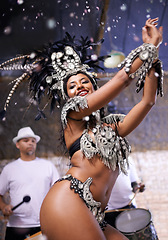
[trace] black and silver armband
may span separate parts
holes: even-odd
[[[118,67],[120,69],[124,67],[125,72],[128,74],[130,70],[132,64],[137,57],[139,57],[143,62],[141,66],[133,73],[132,73],[128,76],[132,78],[138,77],[137,83],[136,84],[137,88],[136,91],[138,92],[142,89],[144,85],[145,79],[147,72],[151,69],[153,61],[158,58],[158,54],[157,49],[153,44],[147,43],[143,43],[142,45],[135,49],[131,51],[131,52],[124,60],[124,61],[119,64]]]

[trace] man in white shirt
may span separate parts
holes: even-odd
[[[8,221],[6,231],[6,235],[5,240],[23,240],[28,236],[40,231],[40,222],[39,218],[40,208],[43,200],[49,190],[54,183],[59,178],[59,174],[55,166],[49,161],[36,157],[36,146],[40,139],[40,137],[34,133],[30,127],[24,127],[19,130],[17,136],[12,140],[20,152],[20,158],[8,164],[4,167],[0,176],[0,209],[4,216],[8,217]],[[8,192],[11,200],[10,204],[6,204],[3,199],[3,197],[6,192]],[[16,206],[23,201],[23,203],[14,209],[11,209]],[[27,199],[23,197],[28,196]],[[25,203],[23,199],[26,199]]]
[[[117,179],[111,193],[107,207],[108,208],[105,214],[105,219],[111,226],[116,227],[115,224],[116,219],[119,214],[125,209],[136,208],[136,202],[134,198],[134,193],[138,190],[143,193],[145,187],[143,184],[139,183],[139,179],[136,170],[133,160],[129,155],[129,164],[128,173],[126,176],[125,174],[121,172],[117,178]],[[122,210],[122,211],[119,210],[123,209]]]

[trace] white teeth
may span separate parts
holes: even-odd
[[[85,94],[87,94],[87,91],[83,91],[78,94],[79,96]]]

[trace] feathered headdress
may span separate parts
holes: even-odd
[[[1,120],[5,117],[6,110],[9,104],[11,98],[14,92],[23,80],[29,80],[29,85],[30,93],[32,93],[34,99],[40,104],[42,96],[46,93],[48,97],[51,102],[51,111],[53,111],[54,107],[60,105],[61,99],[65,99],[68,97],[64,89],[64,81],[70,76],[78,73],[79,72],[83,73],[89,76],[92,81],[93,85],[97,86],[96,78],[95,74],[91,72],[96,70],[99,68],[103,69],[97,65],[98,61],[104,60],[104,57],[97,57],[96,55],[90,54],[91,50],[94,46],[102,43],[102,40],[97,43],[94,43],[89,40],[88,41],[88,37],[79,39],[80,40],[75,39],[75,36],[71,37],[70,34],[66,33],[65,38],[52,44],[51,43],[47,46],[41,51],[35,51],[29,55],[20,56],[9,60],[1,64],[0,65],[0,70],[19,70],[24,71],[22,75],[13,81],[14,84],[6,100],[3,111],[0,112]],[[39,109],[39,113],[36,118],[36,120],[40,119],[42,116],[45,117],[43,110]]]

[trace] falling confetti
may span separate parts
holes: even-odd
[[[22,0],[17,0],[17,3],[20,5],[24,3],[24,1]]]
[[[94,61],[95,61],[99,58],[98,57],[96,54],[92,54],[94,55],[91,55],[91,59]]]
[[[120,8],[122,11],[126,11],[127,9],[127,5],[126,4],[122,4]]]
[[[30,55],[30,58],[33,59],[36,55],[33,51]]]
[[[74,14],[76,13],[72,12],[68,15],[72,18],[76,15]]]
[[[56,27],[56,23],[55,19],[48,19],[46,23],[48,29],[52,29]]]
[[[12,28],[10,26],[6,26],[8,27],[5,27],[4,32],[5,35],[9,35],[12,31]]]

